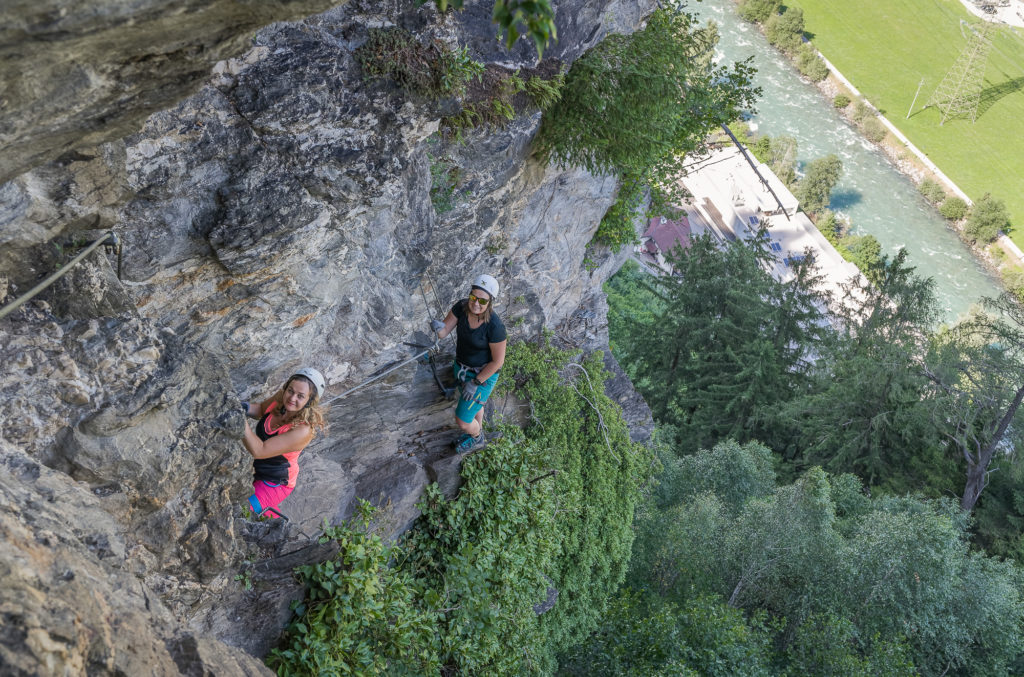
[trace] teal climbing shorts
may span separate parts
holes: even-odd
[[[486,402],[498,380],[500,371],[494,374],[482,385],[478,387],[474,396],[467,399],[464,392],[463,385],[475,378],[479,370],[463,365],[456,361],[453,365],[454,375],[459,387],[459,399],[456,411],[457,418],[465,423],[470,423]]]

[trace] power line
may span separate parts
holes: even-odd
[[[980,102],[988,56],[992,43],[991,33],[995,24],[985,20],[981,32],[973,30],[967,44],[932,95],[925,107],[936,106],[942,113],[940,127],[949,118],[967,114],[972,122],[976,121],[977,111]]]

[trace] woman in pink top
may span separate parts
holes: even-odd
[[[294,490],[298,471],[298,458],[303,449],[311,442],[316,431],[325,429],[324,414],[318,405],[323,393],[325,382],[319,371],[306,367],[293,374],[277,393],[260,403],[245,403],[246,413],[250,418],[260,418],[254,430],[247,425],[242,442],[254,460],[254,495],[248,499],[254,514],[259,515],[268,510],[271,518],[277,518],[276,506]]]

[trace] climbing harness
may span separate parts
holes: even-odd
[[[116,250],[118,262],[117,267],[117,277],[121,279],[122,245],[120,239],[113,231],[109,231],[91,244],[68,263],[24,294],[0,310],[0,320],[31,299],[65,275],[69,270],[101,245],[105,245]]]

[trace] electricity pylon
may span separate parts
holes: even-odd
[[[972,30],[966,46],[934,92],[925,107],[936,105],[942,113],[940,127],[948,118],[968,114],[973,123],[976,119],[984,78],[988,55],[992,42],[990,34],[995,26],[992,22],[984,21],[981,30]]]

